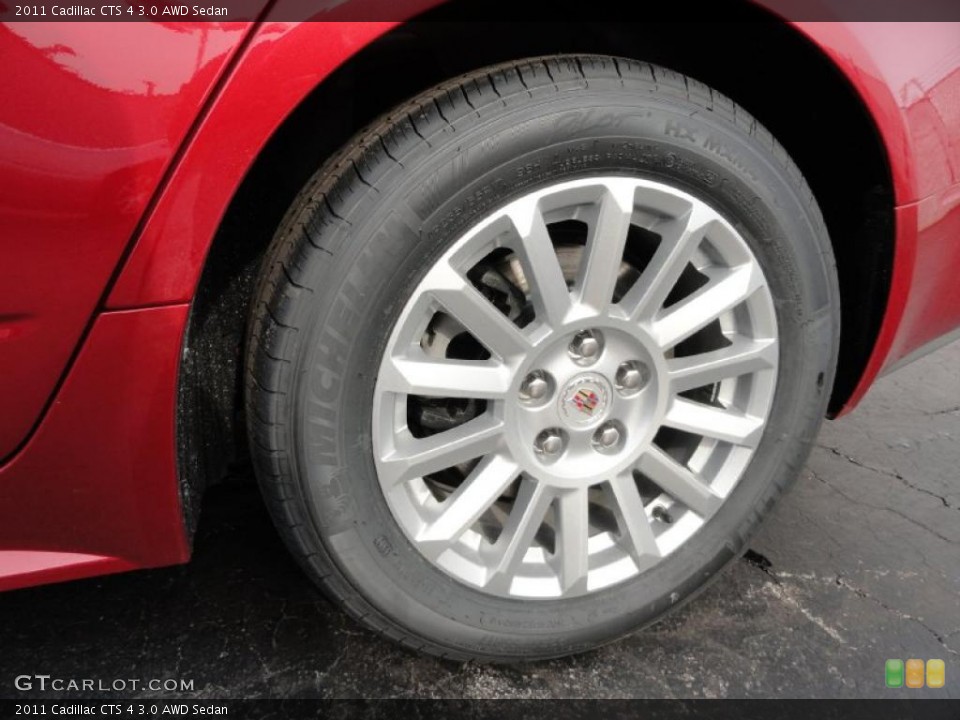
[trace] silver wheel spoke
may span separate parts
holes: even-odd
[[[754,447],[758,444],[764,424],[762,419],[749,416],[737,411],[720,408],[677,397],[673,397],[664,420],[664,425],[695,434],[743,446]]]
[[[558,523],[556,545],[561,586],[565,592],[582,592],[586,590],[588,569],[588,541],[589,537],[588,492],[586,488],[579,488],[559,494],[557,503]]]
[[[720,506],[721,498],[695,476],[685,467],[655,446],[651,446],[641,457],[637,468],[661,488],[702,517],[709,517]]]
[[[633,474],[628,472],[619,474],[610,483],[615,505],[614,511],[620,528],[623,541],[627,544],[628,550],[639,568],[649,563],[649,559],[643,556],[660,557],[660,552],[654,534],[647,516]]]
[[[453,540],[461,536],[497,499],[516,478],[519,472],[517,464],[513,460],[498,454],[486,456],[450,497],[446,499],[441,507],[439,516],[430,523],[416,539],[425,544],[438,543],[441,551]]]
[[[632,215],[635,190],[630,182],[610,182],[600,203],[596,221],[590,229],[576,287],[578,303],[597,312],[605,312],[611,301],[622,261],[623,254]]]
[[[762,285],[763,279],[757,267],[753,264],[708,272],[708,277],[712,275],[713,281],[690,296],[672,306],[653,322],[653,333],[658,343],[664,348],[670,348],[703,328],[722,314],[745,300]]]
[[[505,524],[496,542],[487,548],[484,554],[488,562],[487,587],[507,590],[526,552],[531,546],[534,536],[541,525],[552,498],[543,483],[525,477],[521,482],[518,493]]]
[[[638,321],[652,317],[662,306],[691,258],[710,228],[715,226],[713,215],[697,208],[692,208],[688,213],[661,226],[661,241],[653,257],[641,275],[619,303],[631,320]]]
[[[731,345],[722,349],[681,358],[670,359],[667,363],[668,375],[673,392],[681,392],[716,383],[725,379],[773,368],[777,359],[777,345],[775,340],[753,340],[746,338],[740,338]]]
[[[378,383],[382,391],[437,397],[489,399],[500,399],[507,393],[511,380],[511,373],[505,365],[495,362],[477,362],[400,357],[386,359],[381,368]]]
[[[422,439],[407,438],[392,452],[381,459],[380,470],[383,485],[391,486],[446,469],[496,451],[500,447],[503,431],[503,421],[488,415],[482,415],[462,425]]]
[[[441,264],[425,278],[426,289],[438,304],[460,323],[491,352],[503,359],[523,354],[530,349],[530,342],[516,325],[502,313],[473,286],[447,265]]]
[[[513,204],[510,209],[510,219],[520,239],[518,250],[523,262],[524,271],[531,288],[535,309],[539,317],[551,326],[561,326],[571,304],[571,297],[553,245],[536,200],[531,199]]]

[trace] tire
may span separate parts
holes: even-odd
[[[839,305],[835,262],[820,211],[797,167],[767,131],[735,103],[690,78],[644,63],[596,55],[534,58],[473,72],[426,92],[364,130],[319,170],[296,198],[267,253],[254,297],[246,354],[246,413],[256,475],[282,539],[311,579],[360,623],[407,647],[446,658],[504,662],[562,656],[600,646],[652,622],[689,599],[741,552],[761,519],[799,473],[825,413],[838,353]],[[752,309],[737,305],[708,327],[756,327],[775,322],[776,350],[754,374],[733,377],[737,390],[726,398],[760,397],[751,414],[725,406],[726,379],[706,388],[715,409],[737,412],[761,428],[750,436],[749,458],[725,496],[700,514],[653,484],[679,518],[647,507],[642,483],[650,474],[610,469],[635,478],[649,526],[658,528],[649,566],[617,495],[612,520],[590,503],[584,531],[552,504],[535,532],[540,554],[524,555],[495,592],[469,580],[470,563],[443,566],[414,531],[421,510],[393,498],[381,483],[388,453],[373,448],[393,428],[390,403],[403,396],[384,389],[384,352],[396,341],[430,272],[473,227],[517,199],[595,181],[661,189],[686,203],[702,203],[720,216],[733,253],[762,269],[762,289],[749,296]],[[618,380],[594,374],[544,392],[565,394],[546,413],[583,411],[576,394],[605,413],[632,412]],[[636,566],[610,585],[591,580],[592,549],[574,544],[576,532],[597,532],[593,518],[613,524],[613,547]],[[562,459],[543,473],[622,467],[600,452],[593,460],[583,433],[593,432],[593,448],[611,421],[596,430],[559,430]],[[680,447],[708,448],[726,463],[744,456],[739,445],[709,436],[666,432]],[[656,374],[684,355],[677,347],[648,361],[649,386],[676,388]],[[425,423],[434,401],[411,395],[407,399],[409,432]],[[724,259],[722,243],[710,234],[695,252],[718,256],[719,278],[741,266]],[[425,474],[438,498],[417,495],[428,481],[408,492],[429,510],[455,489]],[[635,452],[633,422],[617,425],[616,452]],[[529,558],[536,564],[535,598],[515,589]],[[586,556],[580,578],[564,562],[567,539]],[[582,259],[598,239],[556,245]],[[473,420],[500,405],[464,401]],[[666,412],[681,400],[673,396],[636,412]],[[667,531],[686,538],[669,552],[659,549]],[[520,489],[498,496],[496,502],[520,508]],[[592,497],[593,490],[554,490],[550,497]],[[472,347],[477,368],[501,357]],[[641,452],[664,451],[660,427]],[[547,464],[543,436],[529,462]],[[608,347],[633,340],[605,329]],[[482,464],[457,471],[463,485]],[[515,482],[545,485],[532,472]],[[447,334],[447,359],[461,334]],[[502,441],[511,442],[528,430],[526,425]],[[731,424],[704,431],[724,435]],[[460,543],[449,553],[469,553]],[[625,259],[617,278],[632,267]]]

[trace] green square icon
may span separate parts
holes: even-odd
[[[898,688],[903,686],[904,682],[904,664],[902,660],[898,659],[887,659],[885,665],[885,683],[887,688]]]

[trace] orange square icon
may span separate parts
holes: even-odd
[[[922,688],[924,685],[924,661],[919,659],[907,659],[905,666],[905,685],[909,688]]]
[[[927,661],[926,670],[926,683],[929,688],[940,688],[944,687],[945,681],[945,664],[943,660],[939,659],[932,659]]]

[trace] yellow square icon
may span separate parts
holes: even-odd
[[[929,688],[942,688],[945,684],[945,664],[943,660],[939,659],[932,659],[927,661],[926,668],[926,683]]]
[[[924,685],[924,664],[923,660],[917,659],[907,659],[905,666],[905,685],[909,688],[922,688]]]

